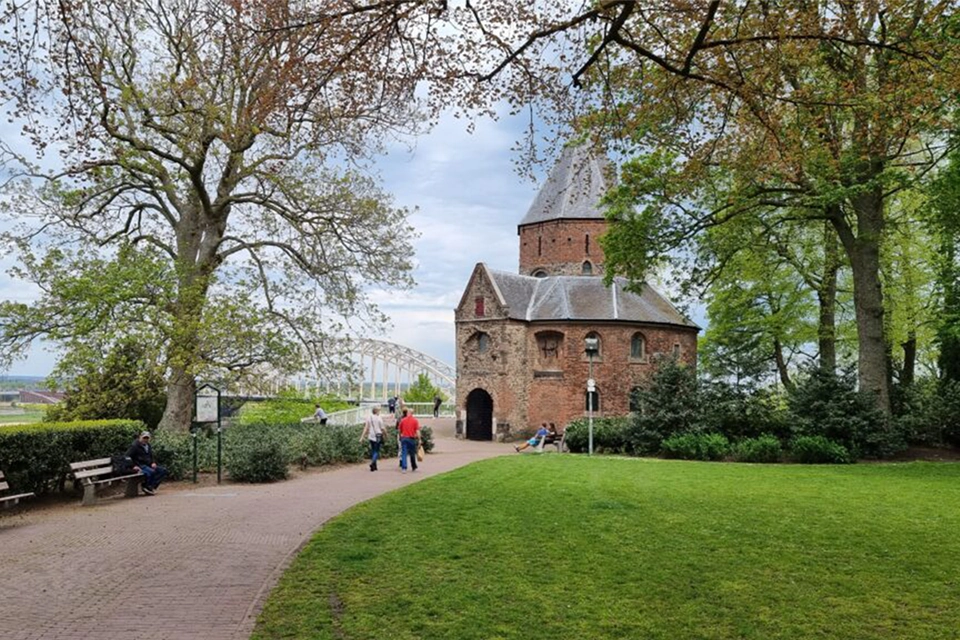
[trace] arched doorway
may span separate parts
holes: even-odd
[[[466,407],[467,411],[466,430],[466,438],[472,440],[483,440],[488,441],[493,439],[493,401],[490,395],[484,390],[478,388],[471,391],[467,397]]]

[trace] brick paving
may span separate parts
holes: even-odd
[[[448,436],[452,426],[441,419],[435,423],[437,449],[428,456],[417,473],[400,474],[395,459],[385,461],[375,474],[363,464],[303,473],[288,481],[267,485],[169,483],[153,497],[107,499],[91,509],[72,504],[31,510],[29,500],[19,511],[0,515],[0,640],[110,640],[119,638],[181,640],[236,640],[248,638],[263,602],[298,550],[323,523],[351,506],[391,490],[478,460],[513,452],[512,445],[458,441]]]

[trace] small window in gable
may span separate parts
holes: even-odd
[[[585,254],[589,255],[590,253],[590,235],[586,233],[585,238]]]
[[[646,358],[645,341],[643,334],[638,332],[633,335],[631,341],[631,350],[630,357],[634,360],[643,360]]]
[[[582,275],[593,275],[593,269],[592,265],[589,261],[585,261],[582,266]]]
[[[537,270],[533,272],[532,276],[535,277],[540,278],[544,278],[548,276],[547,272],[545,270],[541,269],[537,269]]]
[[[481,297],[475,297],[475,317],[484,317],[485,313],[484,304],[484,299],[481,295]]]
[[[489,335],[483,332],[479,332],[476,337],[477,343],[477,348],[478,352],[483,353],[487,351],[489,347]]]

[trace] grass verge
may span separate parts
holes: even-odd
[[[743,465],[550,455],[498,458],[429,479],[354,508],[323,528],[298,556],[271,595],[259,619],[253,638],[417,639],[700,638],[706,639],[831,638],[958,638],[955,604],[960,597],[960,465],[932,463],[835,466]]]

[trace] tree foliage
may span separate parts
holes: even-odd
[[[393,207],[363,164],[388,136],[415,131],[422,121],[415,94],[427,51],[415,45],[437,10],[431,3],[415,3],[402,12],[350,3],[218,2],[211,0],[88,0],[70,3],[45,1],[4,5],[2,96],[10,117],[21,124],[34,152],[5,141],[3,158],[23,176],[8,192],[7,212],[20,226],[5,237],[26,265],[21,274],[41,289],[41,299],[33,305],[5,304],[0,312],[4,345],[16,351],[41,334],[66,343],[107,342],[144,318],[140,333],[152,330],[151,343],[163,343],[169,391],[164,423],[186,428],[196,376],[222,378],[263,367],[339,366],[327,338],[383,321],[363,292],[368,284],[409,287],[413,234],[406,221],[407,211]],[[104,270],[138,271],[143,273],[121,288],[92,286]],[[99,312],[85,317],[70,304]],[[55,148],[59,161],[42,155]]]
[[[432,383],[428,375],[424,373],[420,373],[417,377],[416,381],[407,388],[403,396],[405,402],[433,402],[436,396],[443,398],[444,396],[439,388]]]
[[[64,422],[88,420],[130,419],[143,421],[150,429],[155,428],[161,419],[165,403],[165,384],[163,370],[156,355],[145,345],[132,338],[127,338],[99,357],[81,362],[74,360],[60,362],[61,381],[67,396],[62,402],[49,408],[44,419],[47,422]],[[72,376],[66,377],[66,369],[76,367]]]

